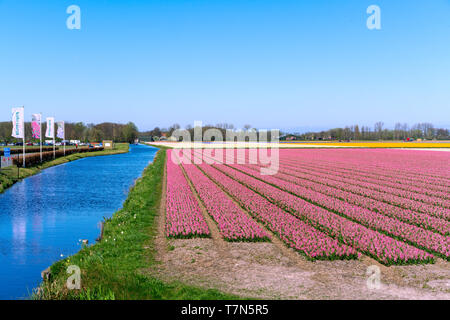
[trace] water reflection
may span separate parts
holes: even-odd
[[[26,220],[24,216],[14,216],[12,219],[12,251],[14,260],[16,264],[25,264],[26,262],[25,252],[26,242]]]

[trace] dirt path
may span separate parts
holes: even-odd
[[[155,258],[157,262],[163,262],[165,256],[167,252],[167,243],[165,235],[166,201],[167,179],[167,170],[165,164],[164,166],[163,180],[162,187],[162,193],[160,205],[159,212],[158,216],[156,220],[157,228],[157,235],[154,240],[155,247],[156,253]]]
[[[435,264],[427,265],[385,267],[374,260],[365,256],[358,260],[346,261],[322,261],[310,262],[293,250],[288,248],[275,236],[269,232],[272,242],[250,243],[225,242],[221,237],[215,224],[202,205],[202,209],[212,234],[211,239],[166,239],[165,232],[166,171],[165,170],[160,212],[158,219],[158,234],[155,240],[156,259],[160,264],[146,272],[166,281],[179,281],[196,286],[207,288],[215,288],[225,292],[250,297],[269,299],[445,299],[450,300],[450,270],[449,263],[439,258]],[[370,290],[367,284],[367,268],[374,265],[380,268],[381,283],[379,288]]]

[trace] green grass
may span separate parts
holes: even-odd
[[[35,174],[39,172],[40,170],[39,169],[35,167],[29,168],[17,168],[16,166],[12,166],[12,167],[1,169],[0,174],[0,193],[3,193],[6,189],[10,187],[16,182],[20,180]]]
[[[129,151],[129,143],[116,143],[114,149],[105,149],[102,151],[79,153],[72,154],[65,157],[61,157],[51,161],[45,162],[41,165],[37,167],[40,169],[43,169],[72,161],[87,157],[100,156],[111,155],[116,154],[125,153]]]
[[[8,188],[16,182],[20,180],[38,173],[42,170],[47,168],[65,163],[87,157],[110,155],[128,152],[129,148],[129,143],[116,143],[114,149],[106,149],[102,151],[98,151],[72,154],[64,157],[60,157],[50,161],[45,162],[37,166],[26,168],[19,167],[19,171],[15,165],[9,168],[2,169],[0,172],[0,193],[4,192]]]
[[[238,297],[221,293],[217,290],[197,288],[179,283],[166,283],[144,272],[156,266],[155,255],[155,248],[153,240],[157,233],[155,219],[158,215],[162,192],[162,183],[166,154],[164,149],[159,151],[153,163],[145,169],[142,176],[131,190],[121,210],[117,211],[111,218],[105,221],[103,241],[90,246],[84,247],[77,254],[57,262],[51,266],[51,281],[45,281],[32,297],[36,299],[71,299],[90,300],[113,299],[234,299]],[[80,266],[82,286],[81,290],[68,290],[65,285],[68,276],[65,271],[70,264]]]

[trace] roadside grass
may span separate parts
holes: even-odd
[[[74,255],[57,262],[50,267],[51,275],[50,280],[44,281],[31,297],[35,299],[67,299],[86,300],[139,299],[237,299],[237,296],[225,294],[213,289],[205,289],[188,286],[178,282],[166,283],[152,276],[145,274],[144,270],[154,267],[157,263],[155,259],[155,248],[153,240],[157,234],[157,228],[155,220],[159,213],[166,153],[164,148],[160,148],[152,164],[147,167],[130,192],[122,208],[109,219],[105,219],[103,237],[102,241],[90,246],[86,246]],[[77,265],[81,270],[81,290],[67,290],[66,282],[69,276],[65,271],[69,265]]]
[[[27,177],[34,175],[38,173],[42,170],[47,168],[65,163],[87,157],[100,156],[111,155],[116,154],[125,153],[129,151],[129,143],[116,143],[114,149],[107,149],[102,151],[98,151],[81,153],[72,154],[64,157],[57,158],[53,160],[45,162],[37,166],[25,168],[14,166],[0,170],[0,193],[3,193],[6,189],[10,187],[16,182]]]
[[[129,143],[116,143],[114,149],[105,149],[102,151],[79,153],[72,154],[64,157],[61,157],[51,161],[45,162],[41,165],[38,166],[39,169],[43,169],[61,164],[76,160],[87,157],[100,156],[110,155],[123,153],[127,153],[129,150]]]
[[[15,166],[14,166],[6,168],[0,170],[0,193],[3,193],[6,189],[10,187],[16,182],[20,180],[35,174],[39,172],[40,170],[39,169],[35,167],[29,168],[18,168]]]

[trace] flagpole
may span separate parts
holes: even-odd
[[[55,133],[54,128],[55,124],[54,121],[52,121],[53,123],[52,122],[53,128],[52,127],[53,133],[53,146],[54,160],[56,157],[55,142]]]
[[[63,122],[63,131],[64,129],[63,133],[63,137],[64,151],[64,157],[65,155],[66,146],[65,137],[65,122]]]
[[[40,115],[40,160],[42,164],[42,112]]]
[[[23,125],[23,167],[25,168],[26,164],[25,166],[25,131],[24,118],[25,114],[24,114],[23,115],[22,123]],[[23,108],[23,113],[24,113],[24,105],[22,108]]]

